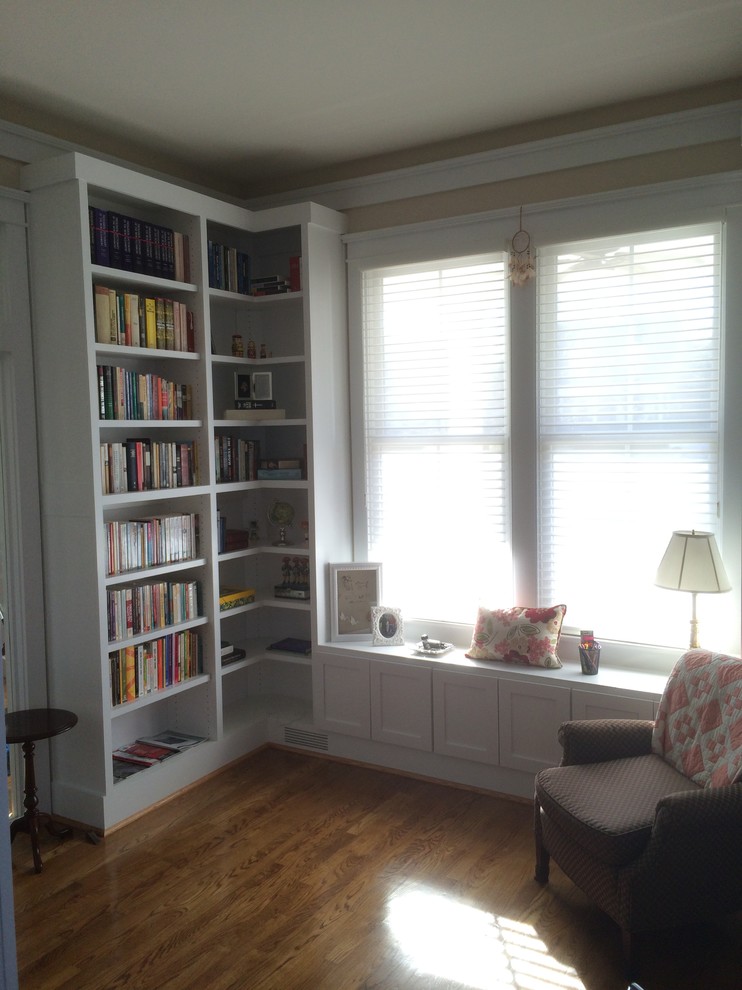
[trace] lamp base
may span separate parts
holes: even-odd
[[[697,593],[692,591],[692,617],[690,623],[691,631],[689,649],[698,649],[700,646],[698,636],[698,621],[696,611],[696,605]]]

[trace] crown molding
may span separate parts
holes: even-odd
[[[311,201],[336,210],[351,209],[568,169],[727,140],[742,141],[742,100],[738,100],[574,133],[336,182],[297,189],[284,193],[240,200],[173,177],[13,123],[0,120],[0,156],[25,163],[31,163],[68,152],[78,152],[134,170],[254,210]]]
[[[244,202],[251,209],[306,200],[315,201],[337,210],[357,208],[556,171],[733,139],[740,140],[742,133],[742,100],[673,113],[526,143],[479,153],[322,185],[307,187],[281,194],[250,199]]]
[[[694,211],[705,213],[711,210],[723,214],[728,208],[742,203],[742,169],[695,178],[679,179],[540,202],[528,207],[527,220],[530,228],[552,215],[581,208],[597,209],[607,207],[641,203],[644,209],[654,207],[661,211],[665,202],[692,201]],[[491,225],[506,222],[518,221],[521,215],[520,207],[509,206],[473,213],[418,221],[397,226],[347,233],[341,237],[344,243],[350,246],[397,237],[401,234],[428,234],[433,231],[446,231],[476,224]]]

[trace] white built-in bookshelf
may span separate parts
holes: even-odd
[[[327,640],[326,563],[351,559],[346,314],[341,215],[312,203],[255,212],[77,153],[26,167],[22,181],[31,194],[30,235],[50,706],[75,710],[79,725],[54,743],[52,793],[55,814],[107,830],[270,739],[272,725],[311,724],[311,657],[268,648],[281,639]],[[112,754],[120,746],[168,730],[204,737],[203,743],[125,779],[114,774]],[[277,410],[254,411],[270,418],[233,418],[236,400],[271,389]],[[253,591],[248,600],[220,611],[220,590]],[[295,520],[283,531],[271,522],[289,505]],[[232,644],[239,659],[222,665],[222,643]]]

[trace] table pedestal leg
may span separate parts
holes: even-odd
[[[29,833],[31,841],[35,872],[40,873],[43,869],[39,843],[39,819],[37,790],[35,778],[34,756],[35,746],[34,742],[24,742],[22,746],[24,757],[25,772],[24,799],[25,815],[11,822],[11,842],[19,830]]]

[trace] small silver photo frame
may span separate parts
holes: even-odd
[[[271,372],[254,372],[252,375],[251,385],[252,399],[259,400],[273,400],[273,385]]]
[[[404,625],[400,609],[377,605],[371,608],[372,630],[372,642],[374,646],[391,646],[404,645]]]

